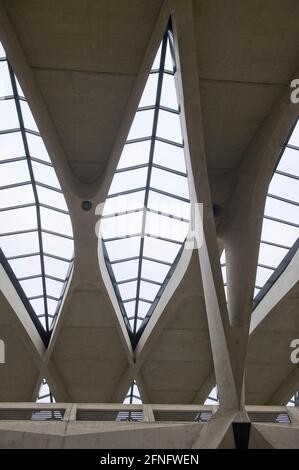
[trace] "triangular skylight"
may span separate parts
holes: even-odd
[[[290,137],[284,148],[277,166],[270,183],[266,200],[256,277],[254,295],[254,306],[255,306],[287,265],[296,250],[299,238],[299,122],[298,120]],[[221,266],[226,296],[227,294],[225,251],[223,251],[221,258]]]
[[[140,395],[140,394],[136,381],[133,381],[123,402],[125,404],[141,404],[142,402]]]
[[[54,169],[27,102],[1,45],[0,46],[0,246],[14,274],[21,286],[35,313],[46,332],[50,331],[53,320],[58,310],[69,274],[73,256],[73,238],[71,222],[65,200]]]
[[[271,180],[266,201],[261,239],[256,280],[255,296],[259,293],[270,277],[275,271],[281,262],[288,254],[299,237],[299,122],[298,120],[289,140],[282,153],[280,160]]]
[[[38,403],[55,403],[55,399],[49,388],[48,384],[46,380],[47,379],[42,379],[42,380],[39,391],[38,397],[36,401]]]
[[[150,316],[158,301],[180,255],[188,232],[190,207],[189,192],[180,119],[180,110],[176,84],[176,71],[173,36],[170,27],[165,34],[150,73],[134,119],[106,200],[101,223],[105,259],[118,301],[129,331],[134,335]]]

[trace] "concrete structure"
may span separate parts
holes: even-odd
[[[299,448],[299,411],[284,407],[299,387],[299,367],[290,361],[290,342],[299,336],[299,255],[297,250],[286,268],[252,312],[252,302],[266,196],[273,172],[291,129],[299,115],[299,105],[290,101],[290,80],[299,78],[298,5],[294,0],[277,1],[157,0],[103,1],[29,0],[0,0],[0,39],[27,99],[55,169],[69,210],[74,236],[74,265],[49,342],[44,343],[27,311],[22,296],[5,269],[0,266],[0,339],[4,341],[6,362],[0,369],[0,447],[5,447],[190,448],[236,448],[239,423],[252,423],[247,444],[249,448]],[[95,233],[95,226],[99,218],[93,209],[105,200],[151,67],[171,15],[176,53],[182,122],[191,202],[203,202],[203,243],[199,243],[198,232],[193,242],[198,249],[184,250],[137,344],[132,343],[104,262],[102,248]],[[102,419],[90,419],[88,423],[76,422],[76,402],[79,409],[119,410],[133,379],[137,382],[143,404],[143,422],[118,423],[112,413],[109,423]],[[32,411],[24,417],[1,414],[3,410],[33,410],[42,378],[47,380],[56,401],[55,409],[66,410],[60,422],[32,422]],[[172,404],[177,412],[213,412],[208,421],[190,423],[189,419],[155,419],[155,410],[173,411]],[[200,408],[216,383],[220,402],[217,408]],[[226,302],[220,259],[225,247],[228,298]],[[82,201],[90,201],[93,210],[82,210]],[[283,424],[276,421],[280,413],[288,418]],[[263,421],[255,420],[253,414],[263,413]]]

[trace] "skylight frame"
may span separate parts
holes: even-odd
[[[25,213],[19,212],[34,207],[35,214],[33,220],[33,226],[22,230],[6,230],[0,227],[0,243],[12,237],[32,234],[36,236],[37,244],[33,237],[30,243],[35,250],[18,250],[14,253],[4,255],[1,249],[1,262],[21,297],[43,340],[47,344],[52,329],[64,295],[65,289],[71,274],[74,257],[62,257],[44,249],[44,242],[43,237],[47,234],[73,241],[72,230],[70,223],[66,233],[48,230],[44,227],[43,218],[43,211],[50,210],[52,214],[60,214],[64,216],[69,216],[64,198],[60,200],[60,208],[50,199],[49,204],[40,201],[39,188],[47,189],[49,197],[53,192],[63,195],[54,169],[32,115],[29,106],[16,78],[8,58],[5,56],[0,58],[0,63],[5,63],[5,69],[9,78],[12,94],[6,95],[2,94],[0,103],[8,100],[15,104],[14,119],[19,126],[0,130],[0,136],[7,135],[14,136],[19,139],[19,149],[20,155],[13,155],[10,148],[12,141],[8,141],[9,157],[0,158],[0,171],[2,165],[11,165],[12,175],[16,170],[15,163],[20,162],[25,162],[28,175],[24,180],[0,185],[0,202],[2,190],[13,190],[17,188],[28,187],[32,188],[32,202],[9,205],[0,207],[0,216],[5,213],[10,214],[19,213],[23,218]],[[21,276],[16,276],[11,265],[13,261],[22,259],[30,261],[35,256],[39,256],[40,269],[39,273]],[[45,268],[46,257],[62,261],[66,264],[59,275],[55,276],[49,274]],[[42,289],[40,295],[30,295],[28,289],[24,289],[24,282],[41,281]],[[61,284],[60,296],[49,295],[49,282],[56,282]],[[35,311],[34,302],[41,298],[43,302],[42,310]],[[37,169],[33,165],[42,165],[39,170],[43,170],[43,181],[38,181],[42,179],[36,174]],[[29,128],[25,124],[23,112],[25,108],[21,103],[26,103],[27,122],[31,123]],[[51,302],[56,302],[55,313],[51,312]],[[38,137],[39,141],[30,139],[30,135]],[[53,169],[52,173],[45,173],[46,168]],[[51,183],[47,184],[46,178],[51,178]],[[65,218],[66,228],[70,219]],[[20,173],[21,180],[24,175]],[[17,241],[15,237],[15,246]],[[72,244],[72,252],[74,248]]]
[[[179,117],[181,112],[179,104],[177,109],[161,105],[161,98],[164,75],[171,76],[176,80],[176,70],[172,31],[170,23],[163,37],[159,51],[156,57],[155,63],[159,54],[159,67],[151,69],[150,75],[157,74],[157,87],[152,105],[138,107],[136,114],[151,110],[153,114],[153,118],[151,135],[146,134],[141,137],[131,138],[130,131],[124,148],[129,150],[128,146],[144,142],[149,142],[148,158],[145,162],[143,157],[140,162],[135,165],[131,163],[127,166],[120,163],[114,175],[129,173],[131,171],[143,168],[147,170],[146,183],[128,190],[109,192],[107,198],[109,200],[137,193],[144,194],[143,205],[127,211],[104,213],[101,219],[105,220],[126,214],[142,214],[141,229],[129,235],[102,238],[104,260],[112,283],[117,300],[134,348],[135,347],[167,284],[181,256],[186,238],[182,240],[148,232],[146,223],[150,223],[147,216],[158,216],[160,221],[163,217],[171,217],[172,223],[178,222],[182,229],[189,227],[190,217],[190,211],[187,217],[169,213],[150,206],[149,199],[150,193],[168,197],[172,201],[179,201],[188,205],[190,210],[190,200],[184,150],[184,142],[170,140],[163,138],[163,134],[157,136],[157,129],[160,112],[168,112]],[[188,197],[153,186],[151,182],[152,170],[158,170],[185,180]],[[168,152],[175,148],[183,149],[182,155],[184,171],[172,167],[168,167],[155,161],[155,145],[158,141],[167,145]],[[176,254],[171,263],[153,255],[148,257],[144,250],[145,240],[154,239],[177,246]],[[138,253],[126,258],[116,257],[111,260],[108,253],[109,243],[116,242],[122,238],[136,238],[137,242]],[[163,282],[147,278],[142,275],[142,264],[143,260],[155,262],[169,269]],[[115,264],[129,261],[138,261],[137,275],[117,283],[113,268]],[[122,299],[119,287],[127,282],[137,282],[136,297]],[[140,296],[144,281],[159,288],[154,300]],[[165,65],[167,49],[172,58],[172,70],[166,69]],[[142,311],[146,302],[150,307],[145,315],[140,316],[139,307],[142,302]],[[131,302],[135,302],[134,315],[127,315],[126,306],[134,306]]]

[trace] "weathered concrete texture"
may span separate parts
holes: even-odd
[[[0,422],[0,448],[88,448],[106,449],[109,448],[148,449],[146,448],[186,449],[190,448],[193,441],[203,425],[199,423],[187,424],[168,424],[164,423],[154,424],[131,424],[121,423],[122,424],[90,422],[82,423],[46,423],[46,424],[22,422]]]

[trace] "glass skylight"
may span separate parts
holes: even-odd
[[[27,102],[1,45],[0,46],[0,246],[15,275],[45,331],[49,332],[61,301],[72,263],[74,249],[72,227],[65,200],[54,169]]]
[[[128,330],[134,335],[147,320],[155,307],[181,253],[189,228],[190,209],[189,192],[180,120],[180,111],[176,89],[176,71],[172,31],[168,28],[157,54],[135,116],[105,203],[101,223],[105,260]]]
[[[288,142],[284,149],[278,165],[273,175],[268,191],[265,208],[258,263],[256,282],[254,297],[258,294],[297,240],[299,236],[299,122],[298,120]]]
[[[140,395],[140,393],[136,383],[136,381],[133,381],[123,402],[125,404],[141,404],[142,402]]]
[[[38,403],[55,403],[55,400],[50,390],[47,382],[46,379],[42,379],[42,380],[39,392],[38,397],[36,401]]]
[[[211,391],[208,397],[205,401],[204,404],[207,405],[219,405],[219,400],[217,386],[215,386]]]
[[[261,238],[254,294],[255,299],[274,272],[289,253],[291,248],[298,242],[299,232],[299,119],[295,126],[290,138],[283,151],[280,160],[270,183],[266,200]],[[220,260],[226,297],[227,297],[226,264],[224,250]]]

